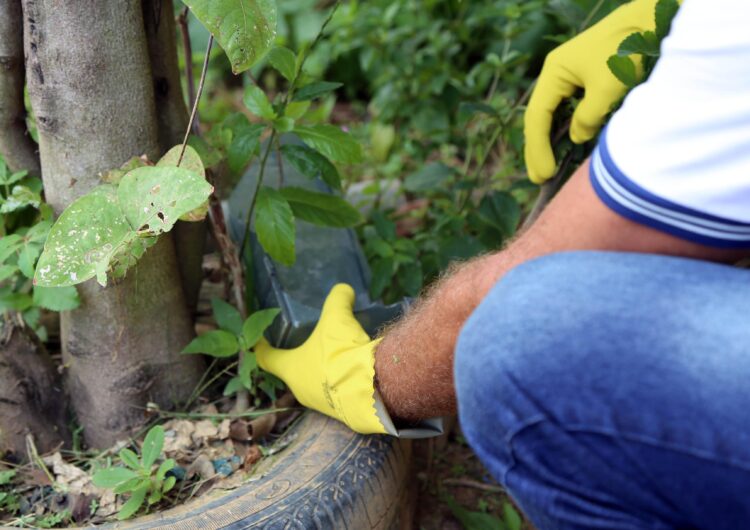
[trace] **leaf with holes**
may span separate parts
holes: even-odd
[[[212,186],[199,174],[186,169],[164,166],[166,167],[142,167],[130,172],[122,178],[117,193],[121,209],[133,229],[155,235],[169,231],[180,217],[204,205],[213,190]]]
[[[360,144],[349,134],[344,131],[340,128],[332,125],[322,124],[323,125],[303,126],[299,126],[295,128],[295,133],[307,144],[332,160],[344,163],[358,163],[362,161],[362,150]]]
[[[277,9],[275,0],[183,0],[195,16],[215,37],[228,56],[234,73],[238,74],[250,68],[261,57],[265,54],[272,44],[276,35],[277,19]]]
[[[264,185],[258,192],[255,217],[255,229],[259,241],[264,250],[275,260],[282,264],[290,266],[295,263],[295,235],[294,214],[288,202],[281,193]]]
[[[179,167],[193,172],[205,178],[205,168],[202,159],[196,150],[192,147],[188,145],[178,166],[179,158],[182,151],[182,146],[175,146],[166,153],[157,164],[157,167]],[[208,212],[208,199],[201,206],[181,216],[180,220],[188,222],[198,222],[204,220]]]
[[[120,209],[114,187],[108,185],[103,185],[75,201],[64,211],[50,230],[42,253],[37,263],[34,279],[36,285],[51,287],[59,287],[75,285],[96,276],[98,270],[107,270],[111,259],[117,252],[130,246],[137,236]]]
[[[356,225],[362,221],[362,217],[358,210],[343,199],[333,195],[316,192],[297,187],[286,187],[279,190],[288,202],[297,218],[318,226],[344,228]]]

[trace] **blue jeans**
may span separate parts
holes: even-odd
[[[460,336],[456,350],[455,375],[461,423],[469,444],[539,530],[594,529],[750,529],[750,271],[694,260],[640,254],[579,252],[553,255],[523,264],[503,277],[469,319]]]

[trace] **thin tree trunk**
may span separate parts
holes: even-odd
[[[137,155],[146,154],[153,160],[159,153],[157,121],[152,80],[141,6],[139,0],[96,1],[23,0],[24,34],[28,86],[39,129],[41,163],[46,197],[58,214],[76,198],[98,185],[98,175]],[[91,281],[79,286],[82,307],[62,316],[61,326],[64,357],[73,406],[90,446],[105,447],[127,435],[144,420],[143,408],[150,400],[166,407],[188,398],[203,368],[200,358],[178,354],[194,335],[184,299],[172,237],[162,237],[122,281],[103,289]]]
[[[66,407],[60,378],[44,347],[29,329],[12,325],[7,321],[0,324],[3,329],[0,339],[0,455],[4,459],[12,458],[17,461],[26,460],[26,436],[31,435],[38,450],[43,454],[71,440],[66,421]]]
[[[0,0],[0,153],[12,171],[28,170],[30,174],[39,176],[40,172],[39,158],[36,144],[27,132],[23,90],[24,84],[24,61],[21,0]]]
[[[182,92],[176,47],[176,30],[172,0],[143,0],[143,13],[148,43],[153,80],[156,105],[160,151],[163,153],[182,142],[189,120],[189,116]],[[196,307],[203,275],[202,270],[202,263],[207,233],[206,223],[178,222],[174,230],[174,235],[179,268],[188,306],[192,314]]]

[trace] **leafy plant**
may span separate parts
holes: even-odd
[[[207,182],[200,157],[190,146],[186,148],[181,165],[177,165],[181,148],[177,146],[165,155],[157,165],[151,165],[140,159],[128,162],[120,171],[110,172],[106,177],[109,181],[76,200],[66,208],[51,228],[34,275],[34,285],[45,287],[62,287],[74,285],[95,277],[101,285],[106,285],[108,274],[120,279],[156,241],[158,236],[171,230],[178,220],[197,221],[206,216],[208,197],[214,188]]]
[[[158,467],[154,466],[161,455],[165,436],[163,427],[155,426],[149,430],[142,444],[140,458],[135,452],[128,448],[124,448],[119,452],[118,457],[125,466],[108,467],[97,471],[93,477],[93,482],[97,487],[113,490],[114,494],[122,495],[129,494],[129,499],[123,505],[118,513],[117,518],[121,520],[127,519],[136,514],[145,502],[150,506],[161,501],[164,495],[172,489],[176,482],[176,477],[172,475],[167,477],[167,473],[175,467],[175,461],[171,459],[164,460]]]
[[[0,239],[0,311],[5,313],[12,311],[19,312],[27,325],[33,329],[42,339],[46,339],[46,330],[40,323],[41,309],[56,311],[75,309],[79,304],[78,294],[73,287],[59,288],[33,286],[34,269],[51,226],[52,210],[49,205],[45,204],[41,196],[42,184],[39,178],[28,176],[25,171],[11,173],[2,158],[0,158],[0,229],[2,235]]]
[[[631,34],[623,40],[619,46],[617,53],[609,58],[608,65],[611,72],[630,90],[647,79],[650,75],[660,55],[661,42],[669,33],[673,19],[679,9],[679,3],[675,0],[659,0],[656,5],[655,12],[655,31],[636,32]],[[640,58],[640,66],[633,60],[634,55]]]
[[[466,509],[461,506],[451,497],[445,497],[445,501],[454,516],[461,524],[465,530],[521,530],[522,526],[522,520],[520,516],[513,506],[507,501],[503,503],[503,518],[501,519],[489,513],[472,511]]]
[[[197,337],[183,350],[183,354],[204,354],[217,358],[230,358],[238,355],[238,374],[228,381],[224,390],[224,396],[232,395],[244,388],[255,395],[258,387],[265,392],[271,399],[275,399],[275,390],[281,386],[281,382],[270,374],[263,372],[259,369],[253,349],[263,337],[263,333],[272,323],[281,310],[275,308],[257,311],[243,321],[239,311],[234,307],[221,299],[215,298],[212,301],[213,314],[220,329],[207,332]]]

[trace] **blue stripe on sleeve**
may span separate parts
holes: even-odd
[[[726,248],[741,248],[750,247],[750,224],[745,224],[711,215],[678,205],[647,191],[631,180],[616,166],[608,152],[606,129],[601,136],[590,162],[590,178],[595,191],[602,201],[609,207],[626,218],[683,239],[710,246]]]

